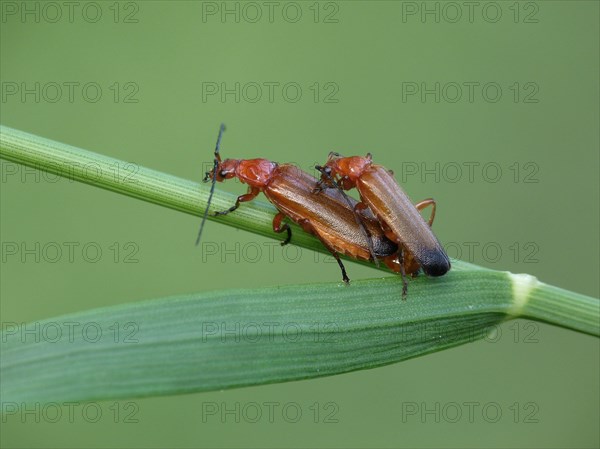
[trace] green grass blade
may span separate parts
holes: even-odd
[[[355,282],[350,286],[335,284],[300,285],[247,290],[222,291],[154,300],[89,311],[17,327],[6,328],[2,334],[1,397],[8,402],[86,400],[161,395],[213,390],[318,377],[384,365],[483,338],[488,327],[503,320],[510,303],[511,282],[505,274],[489,271],[482,278],[471,273],[459,273],[441,281],[428,282],[424,279],[413,282],[408,301],[401,301],[401,283],[393,277]]]

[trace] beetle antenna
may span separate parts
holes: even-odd
[[[367,230],[360,216],[356,211],[347,194],[339,185],[335,180],[331,174],[332,173],[325,168],[327,167],[317,166],[315,168],[328,178],[328,181],[340,192],[350,208],[354,212],[355,220],[359,227],[367,243],[370,254],[377,267],[379,267],[379,261],[375,253],[371,236]]]
[[[313,193],[318,193],[324,190],[324,181],[322,178],[317,181],[316,187],[313,189]],[[316,164],[315,169],[318,171],[323,174],[325,174],[324,171],[326,168],[322,166]]]
[[[215,188],[218,168],[221,161],[219,150],[222,135],[225,130],[225,125],[221,123],[214,153],[214,163],[212,173],[212,183],[208,199],[206,208],[204,212],[200,228],[198,234],[196,242],[196,246],[199,244],[205,223],[207,219],[208,214]],[[207,173],[204,179],[204,182],[207,182],[209,177],[209,173]]]

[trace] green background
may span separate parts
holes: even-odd
[[[377,1],[297,2],[303,17],[292,24],[294,8],[283,18],[281,1],[270,24],[267,6],[258,1],[264,17],[251,24],[255,9],[241,9],[241,18],[203,15],[203,2],[134,2],[98,2],[103,17],[91,24],[95,9],[81,10],[89,2],[79,2],[71,24],[66,7],[58,23],[44,3],[1,2],[41,10],[39,24],[33,16],[2,15],[0,72],[4,95],[11,86],[72,82],[100,84],[103,96],[94,103],[85,100],[78,88],[71,103],[65,91],[57,103],[49,101],[52,91],[36,102],[33,96],[8,95],[2,98],[2,124],[190,179],[200,180],[209,161],[220,121],[229,125],[222,145],[223,156],[291,161],[306,169],[324,160],[330,149],[353,155],[371,151],[377,161],[401,175],[407,168],[439,165],[439,177],[406,176],[403,185],[414,201],[433,196],[439,204],[434,230],[452,255],[487,267],[533,274],[543,281],[596,297],[599,293],[599,135],[599,4],[595,1],[496,2],[483,13],[483,1],[469,21],[467,5],[457,1],[464,17],[452,24],[455,11],[447,3]],[[5,447],[599,447],[599,339],[524,320],[504,324],[493,338],[387,367],[321,379],[211,393],[134,400],[136,423],[114,422],[113,401],[99,403],[104,415],[96,424],[82,419],[35,422],[35,415],[2,417],[1,446]],[[1,242],[44,248],[69,242],[97,244],[104,252],[97,263],[88,262],[77,249],[72,263],[65,252],[54,264],[52,256],[2,255],[1,322],[27,322],[87,309],[194,291],[339,280],[337,264],[309,252],[277,249],[268,257],[269,240],[209,222],[203,238],[232,252],[205,257],[194,245],[199,219],[64,179],[59,180],[2,161],[1,206]],[[253,90],[236,102],[233,95],[204,97],[207,82],[234,88],[235,83],[299,83],[303,94],[297,102],[286,101],[278,87],[271,103],[266,88],[258,102],[247,101]],[[252,423],[252,415],[203,417],[202,406],[211,403],[230,408],[266,403],[299,404],[304,417],[293,424],[280,414]],[[485,99],[478,87],[471,102],[464,87],[462,99],[452,103],[454,83],[499,83],[503,93],[496,103]],[[443,89],[438,103],[432,95],[402,97],[408,82],[433,87],[437,81]],[[407,402],[422,408],[447,407],[439,418],[402,415]],[[479,403],[472,421],[464,414],[455,424],[448,404]],[[136,103],[125,103],[123,89],[115,103],[113,83],[137,85]],[[351,279],[380,276],[370,268],[347,263]],[[488,403],[498,403],[503,417],[490,423],[480,411]],[[502,167],[497,183],[484,178],[484,164]],[[245,187],[232,181],[221,188],[240,193]],[[438,4],[441,18],[419,13]],[[136,263],[124,263],[133,241]],[[479,163],[470,181],[465,163]],[[131,412],[129,401],[118,401],[117,408]],[[322,422],[332,409],[337,423]],[[313,83],[319,83],[320,98],[315,102]],[[336,87],[333,104],[323,100]],[[456,163],[464,170],[454,183]],[[313,403],[322,411],[315,424]],[[492,22],[497,9],[503,17]],[[497,261],[493,248],[503,251]],[[415,7],[416,15],[402,14]],[[520,95],[515,103],[515,82]],[[471,256],[466,249],[478,245]]]

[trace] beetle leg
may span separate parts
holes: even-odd
[[[403,282],[402,299],[405,300],[407,293],[406,270],[406,262],[403,255],[401,249],[398,253],[385,257],[383,260],[386,266],[396,273],[400,273]],[[416,272],[412,274],[415,276]]]
[[[247,202],[253,200],[260,192],[259,188],[252,187],[248,187],[248,193],[238,197],[234,205],[228,209],[224,211],[214,213],[213,216],[225,215],[236,210],[242,202]]]
[[[327,166],[322,166],[318,165],[314,168],[321,173],[321,178],[317,182],[316,186],[313,190],[313,193],[318,193],[322,191],[326,188],[336,187],[336,182],[334,178],[331,173],[331,168]]]
[[[291,229],[287,223],[281,224],[286,215],[280,212],[273,218],[273,228],[274,232],[279,233],[283,233],[281,232],[287,231],[287,236],[285,240],[281,242],[282,247],[283,246],[289,243],[291,239],[292,235]]]
[[[354,207],[354,211],[359,214],[363,211],[367,209],[368,209],[368,207],[365,203],[361,202],[357,203],[356,203]]]
[[[353,188],[354,186],[352,182],[348,176],[346,175],[340,178],[339,177],[338,183],[344,191],[345,190],[349,190]]]
[[[432,206],[432,209],[430,217],[428,221],[430,227],[431,227],[435,217],[436,207],[436,203],[434,199],[430,198],[422,201],[416,204],[415,207],[420,211],[430,205]]]
[[[338,254],[320,235],[308,219],[303,219],[298,221],[298,224],[307,232],[311,234],[316,236],[336,260],[342,272],[343,283],[349,284],[350,280],[347,275],[345,268]]]
[[[400,263],[398,257],[398,253],[385,257],[383,260],[386,266],[396,273],[400,273]]]
[[[379,261],[375,253],[373,245],[372,236],[364,225],[362,219],[363,216],[362,211],[369,210],[367,204],[360,202],[356,203],[353,209],[354,211],[357,223],[366,239],[368,248],[372,258],[377,267],[379,267]]]
[[[312,192],[316,194],[317,193],[319,193],[327,188],[326,183],[325,185],[325,181],[322,176],[317,182],[315,187]],[[323,173],[323,167],[318,165],[314,167],[320,172]]]
[[[404,264],[405,263],[403,250],[401,248],[398,253],[399,261],[399,267],[403,285],[402,294],[402,300],[406,300],[407,290],[408,287],[406,279],[406,274]]]

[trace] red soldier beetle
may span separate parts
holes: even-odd
[[[204,182],[212,179],[211,191],[196,243],[198,244],[207,216],[216,183],[235,178],[248,185],[247,193],[238,197],[234,205],[227,210],[213,213],[213,216],[225,215],[236,210],[242,202],[251,201],[262,191],[267,198],[279,211],[273,219],[273,230],[277,233],[287,232],[287,236],[282,245],[289,243],[292,236],[290,227],[282,221],[287,217],[300,225],[303,230],[317,237],[337,261],[342,272],[343,281],[348,283],[349,279],[339,254],[362,260],[376,260],[380,256],[391,269],[399,270],[399,263],[397,258],[398,248],[397,244],[387,238],[375,217],[368,211],[357,213],[355,209],[357,201],[349,197],[340,188],[327,188],[315,193],[315,186],[318,180],[292,164],[280,164],[264,159],[221,159],[219,148],[222,135],[225,128],[221,125],[214,154],[214,165],[212,170],[206,173]]]
[[[345,191],[356,187],[361,200],[354,208],[358,212],[367,208],[377,217],[387,237],[399,245],[399,256],[400,270],[404,278],[405,274],[416,275],[421,267],[428,276],[442,276],[450,270],[450,261],[440,243],[431,230],[431,226],[435,217],[436,203],[432,198],[413,205],[408,196],[395,180],[392,172],[387,170],[382,166],[373,164],[370,152],[364,157],[357,156],[347,157],[331,152],[325,165],[315,167],[323,174],[315,190],[319,190],[326,186],[337,186]],[[419,211],[431,205],[432,211],[427,224]],[[403,278],[404,286],[404,294],[406,290],[406,282]]]

